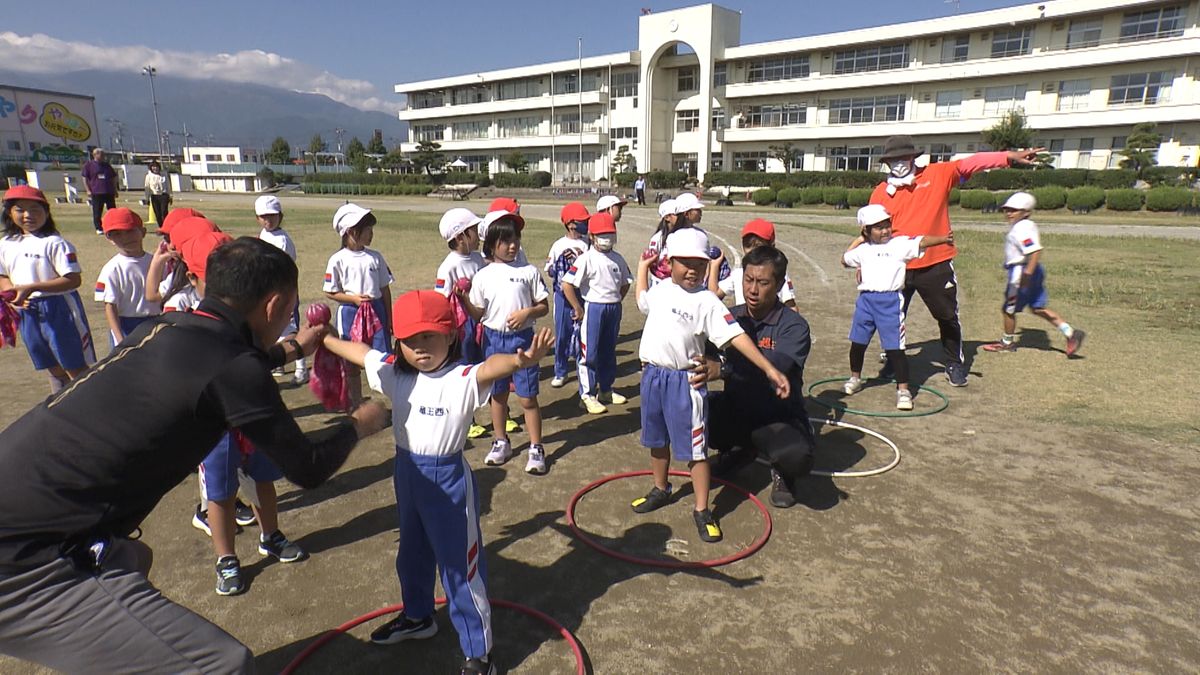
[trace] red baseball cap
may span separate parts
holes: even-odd
[[[220,246],[234,240],[230,235],[217,231],[209,231],[193,237],[181,246],[181,252],[189,271],[193,273],[202,280],[206,279],[207,260],[212,251]]]
[[[105,212],[102,221],[102,229],[105,234],[115,231],[130,230],[134,230],[143,226],[143,222],[140,216],[135,212],[128,208],[120,207],[121,208],[110,209]]]
[[[585,220],[589,219],[589,214],[585,206],[579,202],[566,203],[562,209],[560,215],[561,220],[564,225],[568,224],[569,222]]]
[[[49,205],[44,193],[40,190],[26,185],[19,185],[7,189],[3,197],[3,201],[16,200],[26,200],[37,201]]]
[[[186,218],[195,217],[204,218],[203,214],[193,209],[184,207],[171,210],[163,220],[159,228],[158,233],[168,235],[177,224]]]
[[[396,339],[406,339],[420,333],[432,331],[448,335],[456,331],[454,313],[448,299],[439,292],[432,290],[413,290],[402,295],[393,303],[393,334]]]
[[[775,228],[772,223],[764,219],[755,219],[746,223],[741,232],[741,237],[744,238],[749,235],[753,235],[770,242],[774,242],[776,238]]]
[[[507,197],[500,197],[493,200],[490,205],[488,211],[506,211],[513,214],[519,214],[520,206],[515,199]]]
[[[612,215],[606,212],[600,212],[592,215],[588,220],[588,233],[593,235],[606,234],[615,234],[617,230]]]
[[[172,243],[178,250],[182,250],[182,246],[191,239],[202,234],[213,232],[220,232],[219,228],[206,218],[193,216],[184,219],[173,225],[170,234]]]

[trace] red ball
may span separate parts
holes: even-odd
[[[311,303],[306,310],[306,319],[309,326],[313,327],[328,324],[331,320],[332,316],[331,311],[328,306],[323,303]]]

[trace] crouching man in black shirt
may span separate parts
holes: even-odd
[[[743,290],[746,303],[733,308],[731,312],[765,357],[788,378],[792,392],[787,399],[779,399],[761,371],[739,354],[729,351],[725,364],[708,357],[692,378],[693,382],[721,377],[725,380],[725,391],[709,396],[709,444],[719,452],[714,471],[731,470],[756,453],[769,461],[772,467],[771,503],[780,509],[795,505],[794,486],[796,479],[808,474],[812,467],[815,438],[804,403],[803,372],[811,344],[809,326],[804,318],[778,301],[778,294],[787,270],[787,256],[773,247],[758,247],[743,258]]]
[[[279,466],[288,479],[305,489],[320,485],[342,465],[359,438],[382,430],[389,413],[379,404],[362,405],[330,438],[318,444],[307,439],[288,412],[270,370],[315,349],[325,330],[307,328],[294,340],[274,344],[297,306],[297,267],[281,250],[257,239],[242,238],[216,249],[208,259],[205,299],[193,313],[169,313],[136,329],[106,360],[0,432],[0,652],[67,672],[253,672],[252,654],[244,645],[205,619],[163,597],[146,579],[151,557],[149,548],[128,538],[164,495],[193,471],[225,431],[236,428]]]

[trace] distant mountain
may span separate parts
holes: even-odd
[[[313,135],[319,133],[332,151],[337,148],[336,128],[344,129],[343,143],[356,136],[366,144],[376,128],[380,130],[389,149],[407,135],[407,124],[386,113],[360,110],[337,102],[323,95],[298,93],[284,89],[211,80],[197,80],[157,75],[154,84],[158,102],[160,127],[164,131],[171,131],[170,147],[178,152],[185,123],[192,146],[212,144],[268,148],[276,136],[283,136],[294,147],[307,147]],[[139,73],[87,70],[56,74],[17,73],[0,68],[0,83],[94,96],[103,145],[107,148],[115,131],[108,119],[118,119],[125,125],[125,148],[145,151],[157,148],[149,80]]]

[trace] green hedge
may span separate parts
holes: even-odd
[[[949,194],[949,198],[948,203],[951,205],[955,205],[959,204],[961,195],[961,188],[952,188]]]
[[[1097,209],[1103,205],[1105,201],[1105,194],[1103,190],[1097,187],[1085,186],[1070,190],[1067,194],[1066,206],[1070,209],[1074,210],[1087,209]]]
[[[646,173],[647,187],[657,189],[675,190],[683,187],[688,179],[688,175],[680,171],[654,171]],[[631,187],[639,174],[634,172],[613,173],[612,179],[618,187]],[[739,186],[750,186],[759,185],[759,183],[740,183]],[[732,186],[734,183],[725,183]]]
[[[307,194],[367,195],[425,195],[434,190],[435,186],[427,184],[369,184],[304,182],[301,189]]]
[[[776,192],[776,202],[785,205],[789,207],[802,201],[802,193],[800,188],[790,187],[786,187]]]
[[[830,186],[823,189],[823,200],[825,204],[834,206],[848,202],[848,191],[845,187],[835,186]]]
[[[1107,190],[1122,188],[1132,188],[1136,180],[1136,174],[1133,170],[1118,169],[1113,170],[1095,171],[1089,172],[1087,184]]]
[[[1144,169],[1142,177],[1146,182],[1153,186],[1189,187],[1196,180],[1198,171],[1196,167],[1156,166]]]
[[[801,202],[806,205],[823,204],[823,188],[815,186],[808,187],[800,188],[801,196]]]
[[[987,206],[992,206],[996,204],[996,198],[991,192],[984,190],[961,190],[959,205],[965,209],[979,210]]]
[[[499,188],[529,188],[534,189],[549,186],[551,182],[551,175],[544,171],[536,171],[528,173],[502,172],[497,173],[492,176],[493,184]]]
[[[484,187],[490,186],[491,181],[487,173],[459,172],[429,175],[422,173],[401,174],[387,173],[324,173],[318,172],[299,176],[303,184],[350,184],[373,185],[432,184],[436,185],[445,183],[464,184],[472,183]]]
[[[1106,206],[1109,210],[1118,211],[1136,211],[1141,209],[1144,199],[1144,194],[1139,190],[1128,188],[1109,189],[1106,193]]]
[[[1037,208],[1040,210],[1055,210],[1063,208],[1066,204],[1067,192],[1065,188],[1058,186],[1046,186],[1031,190],[1031,193],[1037,201]]]
[[[768,188],[757,190],[752,193],[752,199],[757,206],[766,206],[774,204],[777,199],[777,192]]]
[[[873,190],[870,188],[852,188],[847,191],[847,202],[848,206],[857,208],[868,204]]]
[[[1191,205],[1193,198],[1193,193],[1185,188],[1161,186],[1152,188],[1145,193],[1145,206],[1147,210],[1156,212],[1175,211]]]

